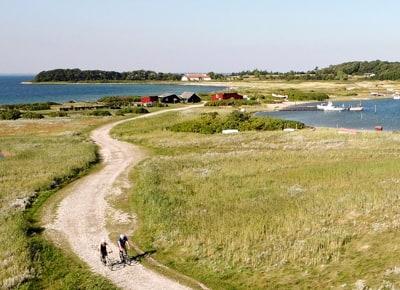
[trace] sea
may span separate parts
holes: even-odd
[[[391,98],[386,99],[362,100],[361,103],[365,110],[361,112],[343,111],[332,111],[328,112],[320,111],[315,109],[310,111],[287,111],[265,112],[258,112],[257,116],[270,116],[290,120],[300,121],[310,126],[319,127],[327,127],[366,130],[374,130],[375,126],[382,126],[384,130],[395,131],[400,130],[400,100],[395,100]],[[338,102],[332,102],[336,106],[343,106],[347,107],[360,105],[359,99],[358,101]]]
[[[24,84],[24,82],[28,82],[35,77],[31,75],[17,76],[0,76],[0,104],[12,104],[25,103],[46,102],[50,101],[60,103],[72,100],[77,101],[94,101],[105,96],[126,96],[159,95],[165,93],[169,93],[180,94],[184,92],[207,93],[226,89],[226,87],[218,86],[187,85],[169,84],[86,84]]]

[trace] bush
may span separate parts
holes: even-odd
[[[140,102],[140,99],[142,98],[135,96],[111,96],[107,97],[104,97],[98,100],[98,101],[103,103],[113,108],[119,108],[125,106],[129,106],[136,102]]]
[[[27,111],[29,112],[26,112],[22,114],[22,118],[27,119],[41,119],[45,117],[41,114],[33,112]]]
[[[107,110],[95,110],[90,112],[89,111],[88,115],[95,116],[112,116],[111,112]]]
[[[254,100],[243,100],[229,99],[227,100],[222,100],[214,101],[210,101],[205,104],[205,106],[238,106],[249,105],[249,106],[253,105],[257,105],[260,103]]]
[[[0,110],[0,120],[15,120],[20,118],[21,116],[21,112],[18,110]]]
[[[288,95],[289,102],[290,101],[323,101],[327,99],[329,99],[329,97],[326,93],[313,91],[303,91],[292,89],[289,90],[282,93],[280,93],[284,95]]]
[[[58,103],[50,102],[44,102],[46,103],[41,103],[23,104],[19,104],[5,105],[1,105],[0,108],[2,108],[12,110],[19,110],[30,111],[49,110],[51,107],[51,105],[58,105]]]
[[[201,114],[200,118],[179,123],[167,128],[168,129],[174,132],[189,132],[207,134],[221,133],[225,129],[236,129],[242,131],[265,131],[282,130],[286,128],[293,128],[302,129],[306,126],[301,122],[264,117],[254,117],[247,113],[236,111],[222,118],[217,112]]]
[[[47,115],[50,117],[68,117],[68,113],[59,111],[53,111],[55,112],[51,112]]]
[[[132,113],[137,114],[145,114],[150,112],[145,108],[141,107],[127,107],[122,109],[121,109],[115,113],[117,114],[115,115],[122,116],[126,114]]]

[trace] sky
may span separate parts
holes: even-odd
[[[380,60],[398,61],[400,49],[399,23],[400,1],[395,0],[212,0],[20,0],[0,0],[0,74],[35,73],[48,69],[65,68],[98,69],[122,71],[145,69],[167,72],[229,72],[256,69],[277,71],[306,70],[352,60]]]

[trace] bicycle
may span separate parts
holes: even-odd
[[[132,265],[132,261],[130,257],[128,255],[126,250],[121,251],[121,250],[119,251],[120,259],[121,263],[127,265]]]
[[[103,264],[103,265],[108,267],[110,270],[114,270],[114,265],[116,264],[115,261],[111,260],[109,256],[108,255],[104,257],[101,254],[100,256],[100,260]],[[110,252],[112,251],[108,252],[108,253],[112,253]]]

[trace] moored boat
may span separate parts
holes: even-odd
[[[357,106],[355,107],[351,107],[350,106],[349,111],[358,112],[362,111],[365,109],[361,106]]]
[[[328,102],[327,104],[323,104],[317,105],[317,109],[319,110],[328,111],[343,111],[347,109],[343,107],[340,107],[334,106],[332,102]]]

